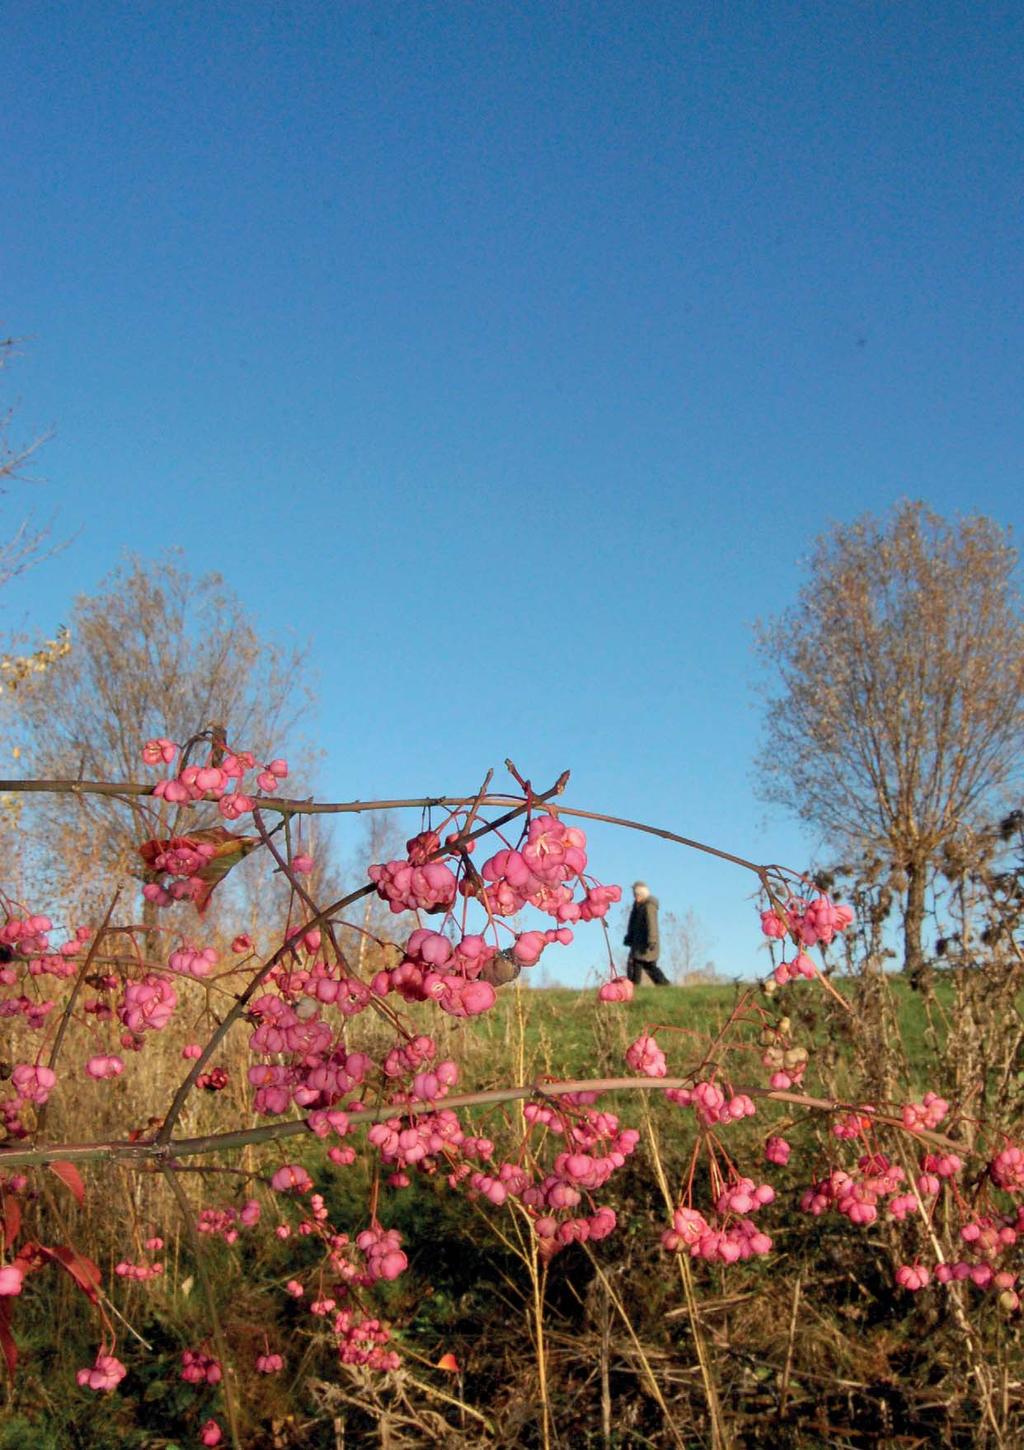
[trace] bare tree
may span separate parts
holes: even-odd
[[[365,897],[359,905],[359,916],[339,933],[348,959],[364,979],[383,966],[391,963],[391,957],[383,943],[389,943],[401,929],[397,925],[395,916],[376,894]],[[345,863],[344,885],[347,890],[364,883],[369,863],[385,862],[404,854],[404,837],[396,814],[375,810],[363,817],[354,852]]]
[[[41,644],[13,635],[6,627],[1,637],[5,648],[0,651],[0,742],[13,760],[21,755],[21,740],[9,733],[9,723],[17,717],[16,698],[26,683],[56,665],[71,648],[67,630],[61,624],[54,637]],[[50,540],[50,525],[37,525],[30,514],[0,525],[0,587],[57,551]],[[40,436],[28,443],[16,443],[13,431],[14,407],[0,408],[0,499],[8,494],[12,483],[26,481],[25,467],[46,438]],[[15,855],[22,824],[22,804],[14,797],[0,797],[0,851],[9,863]],[[9,366],[17,351],[16,339],[9,337],[0,339],[0,374]]]
[[[660,924],[661,954],[660,964],[674,982],[679,985],[690,985],[717,980],[717,968],[710,955],[712,943],[702,918],[690,907],[682,916],[670,911],[662,912]]]
[[[285,739],[312,701],[304,648],[285,649],[262,640],[241,604],[216,574],[193,578],[175,556],[152,563],[133,557],[102,581],[97,594],[78,598],[70,625],[73,647],[59,666],[33,678],[18,696],[27,737],[24,755],[27,768],[39,776],[119,780],[140,778],[140,746],[147,737],[166,736],[181,742],[215,724],[225,726],[231,746],[280,755]],[[123,871],[137,866],[139,840],[169,833],[175,812],[156,800],[145,801],[146,818],[133,820],[123,802],[82,796],[73,825],[59,796],[55,813],[42,798],[35,812],[36,830],[53,883],[64,895],[101,860]],[[218,822],[215,806],[209,820],[194,812],[189,817],[190,828]]]
[[[50,532],[50,525],[36,525],[30,515],[20,519],[0,542],[0,586],[44,557]],[[5,494],[13,481],[24,478],[25,465],[45,440],[41,436],[28,443],[15,443],[12,431],[13,407],[0,412],[0,494]],[[16,339],[0,337],[0,372],[8,367],[16,352]]]
[[[818,538],[796,606],[758,629],[759,650],[777,685],[767,710],[765,747],[758,761],[763,797],[794,811],[845,854],[885,857],[903,902],[904,967],[915,978],[923,967],[922,938],[927,889],[943,849],[992,813],[1020,778],[1024,720],[1024,623],[1014,577],[1017,555],[1007,531],[984,515],[948,522],[918,502],[903,501],[884,524],[869,516]]]

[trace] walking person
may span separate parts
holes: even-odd
[[[624,943],[630,950],[626,969],[628,978],[634,985],[640,984],[642,972],[646,972],[655,985],[669,985],[669,980],[659,966],[658,900],[652,896],[646,883],[638,881],[633,884],[634,903],[631,909]]]

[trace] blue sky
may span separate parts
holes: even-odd
[[[31,497],[71,547],[4,592],[5,626],[48,634],[129,548],[150,556],[180,544],[195,572],[219,568],[267,631],[310,637],[320,679],[323,794],[342,799],[469,790],[508,754],[539,783],[571,766],[573,803],[651,821],[756,858],[805,863],[816,844],[753,798],[759,715],[750,623],[793,602],[810,542],[821,529],[911,495],[944,513],[982,511],[1020,529],[1022,429],[1021,103],[1024,15],[1016,4],[180,4],[39,3],[5,12],[0,331],[27,339],[5,387],[23,435],[53,426]],[[721,970],[744,975],[759,965],[747,877],[654,842],[597,833],[593,864],[609,880],[649,879],[665,908],[702,915]],[[570,950],[551,970],[580,981],[597,942]]]

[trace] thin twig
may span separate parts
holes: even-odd
[[[99,946],[106,932],[123,888],[119,886],[115,891],[102,923],[95,934],[77,975],[56,1034],[48,1062],[50,1069],[54,1069],[66,1033],[78,994],[98,951]]]
[[[54,1069],[66,1034],[79,992],[97,954],[100,943],[107,929],[121,892],[120,885],[115,891],[103,921],[96,933],[78,972],[71,992],[61,1018],[48,1061],[49,1069]],[[36,1134],[41,1133],[47,1117],[48,1102],[44,1102],[39,1109],[36,1120]]]
[[[205,1264],[204,1247],[200,1240],[190,1205],[173,1167],[168,1162],[161,1166],[163,1174],[178,1204],[190,1238],[198,1274],[202,1284],[210,1318],[212,1335],[222,1370],[222,1383],[224,1387],[224,1400],[233,1450],[242,1450],[233,1382],[233,1371],[212,1284]]]
[[[795,1346],[797,1322],[802,1288],[802,1271],[798,1271],[794,1284],[786,1355],[780,1388],[778,1414],[780,1423],[784,1417],[789,1390]]]
[[[692,1271],[688,1256],[677,1252],[676,1256],[684,1292],[711,1428],[712,1450],[725,1450],[727,1443],[723,1427],[718,1392],[707,1350],[693,1282]],[[644,1121],[651,1150],[652,1161],[667,1213],[671,1218],[675,1205],[666,1176],[650,1111],[649,1101],[644,1102]]]
[[[589,1243],[583,1241],[583,1247],[610,1301],[614,1306],[633,1344],[639,1358],[644,1377],[663,1415],[665,1423],[678,1449],[685,1450],[685,1445],[662,1393],[649,1359],[638,1336],[627,1311],[595,1255]]]

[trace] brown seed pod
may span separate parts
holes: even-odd
[[[522,970],[521,965],[508,951],[499,951],[489,962],[485,964],[480,973],[480,979],[495,987],[501,987],[516,979]]]

